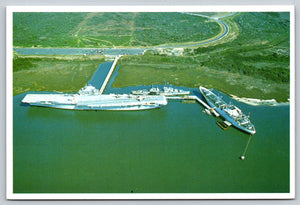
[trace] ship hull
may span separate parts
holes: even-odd
[[[163,96],[152,96],[134,97],[130,95],[88,95],[66,94],[27,94],[21,103],[26,103],[32,106],[46,107],[62,109],[79,110],[144,110],[158,108],[166,105],[168,100]]]
[[[103,107],[99,106],[95,107],[83,106],[63,105],[58,104],[52,105],[48,105],[36,103],[29,103],[29,105],[33,106],[42,107],[55,108],[59,109],[78,110],[144,110],[158,108],[163,106],[161,105],[145,105],[127,106],[115,106]]]
[[[203,87],[200,87],[200,91],[204,97],[206,101],[209,105],[213,109],[221,115],[225,120],[229,122],[235,127],[247,133],[252,135],[256,133],[256,130],[254,129],[248,129],[242,126],[232,117],[227,114],[224,110],[219,108],[216,104],[211,101],[211,100],[207,95],[207,93],[210,93],[210,95],[215,95],[213,96],[216,100],[218,97],[216,95],[209,90]],[[225,103],[224,101],[223,103]]]

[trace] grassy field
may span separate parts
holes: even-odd
[[[21,47],[60,47],[64,46],[69,47],[73,47],[77,45],[77,40],[72,32],[76,27],[81,22],[86,18],[87,13],[53,13],[31,12],[32,13],[24,12],[13,13],[13,45]]]
[[[46,91],[71,92],[77,92],[80,88],[84,87],[87,82],[101,63],[105,62],[105,58],[95,59],[91,59],[79,57],[75,57],[71,58],[69,56],[65,58],[59,57],[61,58],[51,57],[42,58],[40,57],[36,58],[28,57],[15,57],[13,61],[13,96],[27,91]]]
[[[96,13],[31,13],[17,13],[13,14],[13,31],[14,29],[13,44],[16,47],[87,47],[91,48],[98,47],[139,47],[154,46],[164,44],[195,41],[199,41],[210,38],[217,35],[221,30],[219,25],[214,21],[208,21],[207,18],[202,17],[170,12],[164,13],[157,12],[157,13],[146,12],[142,13],[128,13],[124,12],[112,13],[108,12]]]

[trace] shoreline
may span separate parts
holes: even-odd
[[[237,101],[242,102],[249,105],[255,106],[259,106],[266,105],[271,106],[288,105],[291,103],[289,102],[285,102],[279,103],[274,99],[265,100],[250,98],[241,97],[241,98],[231,94],[229,96],[233,99]]]

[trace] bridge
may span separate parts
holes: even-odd
[[[217,117],[221,116],[218,114],[220,113],[218,113],[212,108],[199,98],[198,96],[194,95],[190,95],[188,96],[166,96],[167,99],[174,100],[195,100],[201,104],[208,110],[210,110],[208,111],[212,113]]]

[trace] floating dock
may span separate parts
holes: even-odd
[[[233,125],[229,122],[227,121],[218,121],[216,122],[218,126],[222,128],[223,130],[227,130],[229,126]]]

